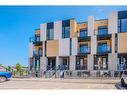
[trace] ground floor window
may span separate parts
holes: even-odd
[[[87,56],[82,57],[84,56],[80,57],[76,57],[76,68],[75,66],[76,70],[87,70]]]
[[[118,55],[118,60],[117,69],[119,70],[123,70],[127,69],[127,55]]]
[[[94,70],[108,70],[108,55],[104,55],[106,56],[95,56],[94,59]]]

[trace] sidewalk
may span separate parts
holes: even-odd
[[[11,80],[0,84],[0,89],[116,89],[115,84],[119,82],[119,79],[50,79],[34,78],[12,78]]]

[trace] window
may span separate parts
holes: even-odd
[[[54,34],[54,33],[53,29],[47,29],[47,40],[53,40]]]
[[[35,36],[35,41],[38,42],[40,41],[40,36]]]
[[[39,47],[38,54],[40,56],[42,56],[42,47]]]
[[[62,29],[62,38],[69,38],[70,36],[70,26],[64,26]]]
[[[87,29],[80,29],[80,34],[79,35],[80,37],[84,37],[88,35]]]
[[[89,51],[88,44],[81,44],[79,50],[80,53],[89,53]]]
[[[98,35],[103,35],[108,34],[108,31],[106,30],[108,30],[107,27],[108,26],[99,26],[98,29]]]
[[[75,69],[78,70],[87,70],[87,57],[86,56],[84,57],[76,57],[76,62]]]
[[[123,70],[127,69],[127,56],[119,56],[118,59],[117,69],[119,70]]]
[[[108,43],[98,43],[98,46],[97,51],[100,52],[109,52],[110,51],[110,47],[106,44]]]
[[[108,56],[95,56],[94,59],[95,60],[94,65],[94,70],[107,70],[108,68]]]
[[[119,19],[118,22],[118,32],[127,32],[127,18],[123,18],[125,19]]]

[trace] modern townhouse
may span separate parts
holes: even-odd
[[[91,74],[98,70],[105,71],[114,71],[123,70],[127,69],[127,16],[127,11],[115,11],[110,13],[109,14],[107,19],[105,19],[95,20],[93,16],[88,16],[88,20],[86,22],[82,22],[78,23],[73,18],[71,19],[45,23],[40,24],[40,29],[36,29],[34,35],[34,37],[30,38],[29,47],[29,70],[32,71],[39,72],[44,71],[55,70],[57,69],[69,71],[89,71]]]

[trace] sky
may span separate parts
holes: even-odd
[[[99,19],[105,19],[107,18],[109,13],[112,11],[116,10],[117,11],[123,10],[127,10],[127,6],[0,6],[0,64],[2,64],[4,66],[13,66],[18,62],[24,66],[28,66],[28,48],[29,38],[34,35],[34,30],[39,28],[40,24],[46,22],[51,22],[59,20],[63,20],[71,18],[76,18],[74,19],[78,22],[82,22],[87,21],[87,17],[90,16],[94,16],[96,20]]]

